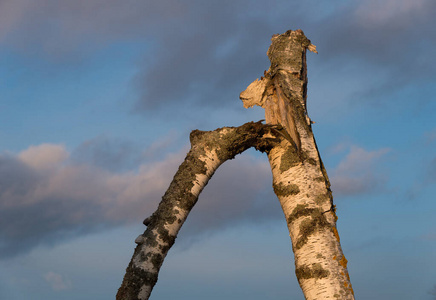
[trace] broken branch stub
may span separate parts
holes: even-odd
[[[301,147],[300,137],[296,128],[296,118],[303,119],[310,126],[310,120],[307,115],[306,104],[306,99],[307,77],[305,55],[307,49],[316,52],[316,48],[301,30],[291,31],[291,30],[281,35],[274,35],[272,38],[272,43],[267,52],[271,62],[271,66],[261,79],[257,79],[248,86],[247,89],[240,94],[240,98],[243,102],[244,107],[247,108],[257,105],[265,108],[265,118],[267,124],[280,124],[285,130],[297,148]]]

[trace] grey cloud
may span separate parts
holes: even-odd
[[[27,0],[19,0],[15,2],[9,1],[4,2],[4,15],[11,11],[16,12],[9,22],[11,28],[2,43],[17,47],[33,54],[38,53],[50,60],[58,57],[75,56],[79,58],[83,55],[121,41],[131,41],[135,43],[149,45],[153,51],[147,51],[142,60],[141,70],[134,81],[140,95],[135,108],[143,111],[169,104],[185,106],[194,100],[196,105],[205,106],[238,103],[238,94],[252,81],[263,74],[263,70],[268,68],[268,60],[265,54],[275,27],[280,27],[280,31],[287,30],[291,25],[288,20],[279,26],[273,24],[279,19],[290,20],[289,12],[295,13],[292,19],[303,19],[294,10],[300,6],[279,1],[270,2],[234,1],[206,2],[197,0],[187,1],[121,1],[113,0],[75,1],[71,3],[61,3],[50,0],[44,0],[35,5]],[[285,12],[290,6],[294,9]]]
[[[348,5],[344,10],[340,10],[329,18],[322,21],[323,28],[315,32],[318,42],[322,45],[321,49],[330,57],[344,58],[344,55],[365,60],[373,63],[394,65],[407,58],[410,63],[419,58],[420,54],[429,49],[424,46],[426,42],[432,44],[436,41],[436,34],[431,30],[433,15],[436,8],[434,1],[424,0],[400,9],[407,1],[394,1],[378,2],[367,0]]]
[[[142,165],[165,159],[165,156],[174,151],[174,148],[180,149],[178,144],[182,143],[181,138],[174,133],[176,132],[171,132],[163,136],[152,142],[144,150],[139,144],[126,139],[110,137],[102,135],[85,141],[72,151],[69,162],[74,165],[92,166],[99,169],[115,173],[121,173],[138,169]],[[186,138],[182,140],[185,142]]]
[[[390,95],[400,88],[416,82],[426,83],[434,79],[433,70],[435,66],[432,52],[436,39],[431,21],[436,7],[434,1],[423,0],[414,6],[401,1],[380,4],[370,0],[357,3],[343,4],[342,8],[320,17],[321,13],[316,13],[307,8],[320,3],[296,4],[273,3],[273,12],[260,13],[261,7],[251,16],[245,15],[242,7],[228,9],[225,5],[215,8],[213,17],[207,14],[208,7],[200,4],[193,10],[201,16],[210,16],[202,19],[191,16],[183,21],[173,34],[165,34],[157,41],[162,54],[153,57],[155,65],[150,68],[144,68],[136,79],[141,91],[138,107],[146,111],[162,104],[183,105],[193,101],[198,105],[225,105],[230,106],[240,92],[269,66],[265,53],[270,43],[269,38],[279,27],[281,31],[297,26],[302,28],[318,47],[320,52],[319,57],[313,59],[319,65],[317,69],[323,71],[321,75],[332,79],[338,85],[346,84],[352,76],[358,84],[350,90],[350,97],[373,101],[377,97]],[[222,45],[228,45],[228,54],[223,56],[215,55]],[[303,18],[304,13],[314,15]],[[350,70],[351,64],[357,67]]]
[[[25,253],[38,246],[48,246],[57,244],[77,236],[125,225],[134,222],[140,223],[155,210],[184,156],[186,150],[166,155],[164,159],[140,164],[138,168],[121,172],[116,168],[109,170],[113,165],[104,160],[95,162],[93,157],[84,160],[79,164],[70,157],[63,146],[46,144],[39,146],[33,146],[17,155],[0,155],[0,221],[0,259]],[[203,194],[184,230],[188,241],[197,236],[246,222],[263,222],[281,217],[280,207],[272,192],[270,171],[267,162],[246,155],[233,162],[229,162],[219,170]],[[92,155],[93,147],[104,147],[109,154],[103,153],[109,157],[113,156],[111,145],[115,150],[124,149],[116,143],[98,139],[89,145]],[[74,151],[79,156],[88,149]]]
[[[68,163],[68,160],[59,161],[56,165],[36,167],[32,166],[28,156],[26,164],[16,156],[0,155],[0,182],[6,186],[0,191],[0,258],[24,253],[39,245],[51,245],[75,236],[99,230],[107,229],[127,223],[138,222],[153,211],[172,177],[180,158],[171,155],[164,161],[141,166],[139,170],[118,174],[90,165],[76,165]],[[34,151],[42,152],[51,151],[50,147],[41,147]],[[44,155],[34,155],[35,159]]]
[[[339,88],[347,82],[347,76],[360,80],[361,89],[357,89],[348,97],[374,101],[383,97],[412,84],[425,84],[436,80],[433,71],[436,66],[432,53],[436,43],[436,34],[434,30],[433,16],[436,11],[436,3],[430,0],[412,1],[378,1],[367,0],[351,4],[338,11],[329,18],[321,21],[318,25],[320,30],[315,30],[313,38],[322,58],[316,59],[322,64],[330,65],[329,73],[335,78]],[[354,69],[349,69],[350,64],[356,66]]]
[[[270,43],[270,35],[291,29],[302,28],[318,47],[320,55],[310,59],[318,64],[317,71],[323,78],[330,78],[339,85],[345,85],[351,76],[361,83],[352,89],[349,97],[371,99],[383,93],[387,94],[410,83],[434,81],[433,70],[436,66],[432,51],[435,45],[436,38],[432,22],[436,7],[433,0],[405,1],[384,1],[336,2],[333,10],[321,1],[294,2],[290,1],[234,1],[206,2],[197,0],[183,1],[132,1],[104,0],[61,2],[50,0],[41,0],[36,4],[29,0],[7,0],[0,3],[0,27],[3,31],[3,43],[37,53],[45,53],[48,59],[70,55],[80,56],[123,41],[152,46],[139,61],[139,71],[133,83],[137,90],[136,110],[144,112],[164,107],[166,111],[176,111],[182,108],[192,113],[190,105],[198,107],[232,107],[237,105],[238,95],[251,82],[261,75],[269,64],[265,53]],[[351,65],[358,66],[353,70],[345,69]]]
[[[176,25],[172,32],[165,32],[159,39],[159,51],[149,59],[154,61],[152,68],[143,68],[136,78],[136,83],[140,90],[139,109],[146,110],[169,104],[183,107],[189,101],[201,106],[212,106],[227,105],[238,100],[238,95],[245,87],[241,83],[249,84],[253,80],[253,76],[262,75],[263,70],[268,67],[266,55],[265,55],[271,32],[269,24],[262,19],[252,20],[245,20],[243,7],[218,3],[208,5],[198,5],[195,9]]]
[[[71,159],[74,163],[83,164],[90,164],[96,167],[113,172],[125,171],[128,170],[133,169],[141,163],[141,149],[131,142],[125,140],[110,138],[104,136],[100,136],[86,141],[79,145],[71,154]]]
[[[58,57],[64,59],[73,55],[80,55],[91,52],[103,46],[107,46],[118,40],[129,41],[145,34],[149,35],[154,33],[156,28],[164,21],[170,19],[175,19],[184,11],[183,6],[179,2],[165,0],[161,1],[109,0],[74,1],[62,2],[51,0],[43,0],[36,2],[28,0],[5,0],[0,3],[0,41],[29,53],[42,55],[51,59]]]

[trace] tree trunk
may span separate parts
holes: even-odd
[[[295,258],[295,272],[306,299],[355,299],[347,270],[347,261],[342,252],[336,225],[337,219],[328,177],[317,148],[306,108],[307,77],[306,56],[306,49],[316,52],[316,47],[306,38],[300,29],[273,36],[271,45],[267,53],[271,61],[271,66],[261,79],[254,81],[240,96],[246,108],[255,105],[264,106],[267,125],[251,122],[238,127],[227,127],[208,132],[196,131],[191,132],[191,148],[184,161],[181,165],[157,209],[144,223],[147,227],[146,231],[135,240],[137,246],[127,270],[122,284],[116,296],[117,300],[149,299],[152,289],[157,281],[160,268],[180,229],[197,200],[200,193],[216,170],[222,163],[251,147],[268,154],[273,176],[273,188],[280,202],[287,221]]]
[[[271,62],[270,68],[261,79],[254,82],[240,95],[245,107],[259,105],[265,108],[266,124],[278,124],[286,138],[267,152],[273,175],[273,186],[286,218],[295,257],[295,272],[306,299],[355,299],[347,269],[347,261],[341,249],[336,223],[337,219],[328,177],[317,148],[311,127],[311,121],[307,114],[306,105],[307,72],[306,61],[306,49],[316,52],[315,46],[306,38],[300,29],[273,36],[271,45],[267,53]]]
[[[208,132],[196,130],[192,132],[190,137],[191,148],[184,161],[180,166],[157,209],[152,216],[144,220],[147,230],[135,240],[137,245],[121,286],[117,292],[116,300],[124,300],[149,299],[152,290],[157,281],[160,268],[169,250],[174,243],[180,229],[197,200],[200,193],[206,185],[218,167],[225,161],[233,158],[240,153],[251,147],[264,151],[279,140],[271,134],[271,126],[251,122],[238,127],[226,127]]]

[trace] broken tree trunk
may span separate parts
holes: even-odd
[[[347,269],[347,261],[342,252],[336,225],[337,219],[328,177],[317,148],[311,127],[311,121],[307,114],[306,101],[307,80],[306,49],[316,52],[315,48],[300,29],[273,36],[271,45],[267,53],[271,62],[270,68],[261,79],[254,81],[240,96],[246,108],[257,104],[265,109],[266,123],[280,125],[285,139],[268,151],[268,155],[273,175],[273,188],[280,202],[287,221],[295,258],[296,275],[306,299],[355,299]]]
[[[191,134],[191,148],[184,161],[181,165],[157,209],[144,223],[147,227],[146,231],[135,240],[137,245],[121,286],[116,296],[117,300],[148,299],[158,277],[158,273],[165,257],[175,240],[180,229],[197,200],[200,193],[219,166],[224,162],[251,147],[268,154],[273,176],[273,188],[280,202],[287,221],[295,258],[295,272],[306,299],[354,299],[347,268],[347,261],[342,252],[336,225],[336,217],[329,180],[319,154],[311,128],[311,122],[307,114],[306,103],[307,80],[306,49],[316,52],[315,46],[306,38],[300,29],[273,36],[271,45],[267,53],[271,61],[271,66],[261,79],[254,81],[240,96],[246,108],[257,104],[265,109],[266,125],[251,122],[238,127],[227,127],[207,132],[195,130]]]
[[[279,140],[271,134],[272,127],[257,123],[250,122],[238,127],[226,127],[207,132],[196,130],[190,134],[191,148],[184,161],[180,166],[157,209],[152,216],[143,221],[147,228],[135,241],[137,245],[121,286],[117,292],[116,300],[124,300],[149,299],[152,290],[157,281],[160,268],[169,250],[174,243],[180,229],[197,200],[200,193],[206,185],[218,167],[227,160],[232,159],[238,154],[251,147],[264,151]]]

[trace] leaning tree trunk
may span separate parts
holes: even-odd
[[[306,64],[306,49],[317,52],[314,47],[300,29],[273,36],[271,46],[267,53],[271,61],[271,67],[260,80],[256,80],[240,95],[245,107],[259,105],[265,108],[266,125],[251,122],[235,128],[227,127],[208,132],[195,130],[191,134],[191,149],[174,177],[157,210],[143,222],[147,227],[146,231],[135,240],[137,246],[127,270],[122,284],[116,296],[117,300],[148,299],[158,277],[158,273],[165,257],[175,240],[180,229],[197,200],[200,193],[216,170],[222,163],[251,147],[267,153],[272,169],[274,191],[279,199],[286,218],[294,252],[297,277],[306,299],[354,299],[347,269],[347,261],[342,252],[336,227],[336,216],[328,176],[320,158],[311,127],[311,122],[307,115],[306,104],[307,73]]]
[[[147,230],[134,241],[137,245],[121,286],[116,296],[116,300],[124,300],[149,299],[152,290],[157,281],[160,268],[167,253],[174,243],[180,229],[197,200],[200,193],[206,185],[218,167],[224,162],[234,157],[251,147],[255,147],[257,150],[264,151],[280,140],[271,134],[272,127],[257,123],[250,122],[238,127],[226,127],[208,132],[196,130],[192,132],[190,137],[191,148],[184,161],[180,166],[157,209],[152,216],[144,220]]]
[[[271,62],[270,68],[260,80],[255,80],[240,96],[246,108],[255,105],[265,107],[266,123],[279,125],[285,139],[268,151],[268,155],[273,175],[273,188],[280,202],[287,221],[295,257],[296,275],[306,299],[355,299],[347,269],[347,261],[342,252],[336,224],[337,219],[328,177],[317,148],[311,127],[312,122],[307,114],[306,103],[307,80],[306,49],[316,52],[316,48],[305,36],[300,29],[273,36],[271,45],[267,53]]]

